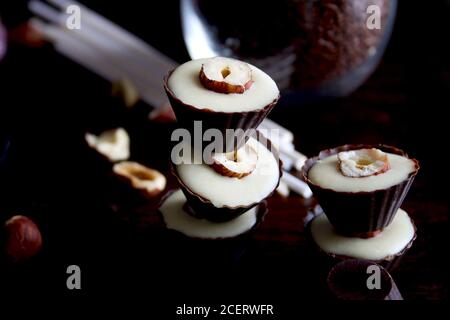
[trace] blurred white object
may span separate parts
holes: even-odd
[[[288,171],[292,170],[293,166],[293,164],[292,160],[288,157],[287,157],[281,153],[279,153],[280,160],[282,161],[282,166],[283,170]]]
[[[285,198],[289,197],[290,193],[290,190],[287,184],[281,181],[280,181],[279,185],[276,190],[277,193],[284,198]]]
[[[300,171],[305,163],[307,159],[307,157],[294,149],[290,150],[289,149],[285,149],[287,145],[281,145],[280,148],[280,153],[284,155],[287,158],[291,160],[293,164],[292,165],[296,170]]]
[[[294,140],[294,136],[293,133],[280,125],[271,120],[266,118],[260,125],[259,128],[269,130],[267,131],[274,130],[278,130],[280,134],[280,139],[279,139],[281,143],[292,144]]]
[[[265,119],[260,125],[258,129],[265,137],[269,139],[272,143],[278,150],[280,154],[280,157],[283,163],[283,169],[288,171],[294,168],[300,171],[307,159],[307,157],[296,150],[293,143],[294,137],[292,132],[283,127],[269,119]]]
[[[126,130],[122,128],[118,128],[102,132],[98,137],[90,133],[86,133],[85,138],[89,146],[107,158],[112,162],[114,162],[128,159],[130,155],[130,139],[128,134]]]
[[[182,12],[181,19],[183,34],[188,52],[192,59],[207,58],[217,56],[221,50],[214,48],[214,44],[217,42],[211,37],[211,32],[205,29],[204,24],[201,20],[197,12],[196,13],[197,8],[191,5],[190,1],[186,1],[182,0],[180,3],[180,11]]]
[[[308,185],[304,182],[298,178],[287,172],[283,172],[283,174],[281,180],[284,183],[289,186],[290,189],[305,198],[309,198],[312,196],[312,192]]]

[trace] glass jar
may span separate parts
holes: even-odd
[[[262,1],[228,0],[225,7],[218,5],[216,1],[200,0],[181,0],[181,8],[183,32],[188,51],[193,59],[218,55],[233,57],[247,61],[263,69],[272,76],[283,91],[285,99],[296,102],[300,99],[346,96],[365,81],[375,68],[380,60],[390,37],[395,18],[397,4],[397,0],[278,0]],[[378,29],[376,23],[378,18],[380,23]]]

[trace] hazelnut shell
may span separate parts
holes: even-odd
[[[38,226],[30,219],[24,216],[18,215],[12,217],[8,220],[6,222],[4,226],[5,236],[5,250],[7,257],[7,259],[14,263],[22,262],[36,255],[40,251],[42,244],[42,237]]]

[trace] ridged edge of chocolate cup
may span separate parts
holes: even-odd
[[[279,175],[277,183],[274,189],[266,196],[259,201],[261,202],[255,202],[249,205],[235,206],[233,207],[229,206],[217,207],[213,205],[211,201],[192,191],[182,180],[179,176],[175,166],[171,160],[171,173],[174,175],[178,182],[180,187],[187,199],[188,204],[192,210],[191,214],[195,217],[209,220],[215,222],[225,222],[233,219],[244,213],[266,199],[273,195],[275,191],[278,187],[282,176],[282,162],[275,147],[273,147],[271,141],[258,131],[257,133],[257,140],[262,142],[274,156],[277,161],[278,159]]]
[[[257,109],[253,111],[233,112],[226,112],[216,111],[206,108],[201,109],[186,103],[177,98],[168,85],[168,80],[174,70],[170,70],[164,78],[164,88],[177,119],[177,121],[182,128],[192,131],[191,127],[195,121],[202,121],[202,127],[203,131],[210,129],[218,129],[226,138],[226,129],[241,129],[245,131],[257,128],[260,123],[264,120],[277,103],[280,97],[280,94],[269,104],[262,108]],[[237,147],[240,147],[244,143],[245,135],[236,140]],[[226,146],[226,139],[224,139],[224,147],[226,151],[232,151],[231,146]]]
[[[311,228],[312,223],[320,214],[313,218],[308,221],[305,227],[306,233],[306,239],[309,244],[313,246],[313,254],[320,260],[324,262],[326,267],[330,269],[338,263],[350,259],[354,259],[365,260],[373,262],[380,265],[390,272],[397,268],[402,258],[406,253],[412,246],[417,237],[417,228],[412,218],[408,215],[414,229],[414,234],[412,239],[408,242],[404,248],[397,253],[392,255],[389,255],[382,259],[377,260],[365,259],[361,259],[361,258],[335,254],[324,251],[315,241],[312,235]]]
[[[302,169],[302,176],[312,190],[314,195],[332,224],[341,234],[364,234],[382,230],[390,224],[395,214],[402,204],[420,168],[419,163],[416,159],[409,157],[404,151],[394,147],[386,145],[349,144],[321,151],[318,156],[308,159]],[[313,183],[308,177],[309,171],[317,161],[338,153],[344,151],[363,149],[364,148],[377,148],[383,151],[399,155],[407,158],[413,161],[415,165],[415,169],[404,181],[385,189],[376,190],[368,192],[339,192],[331,189],[325,188]],[[345,214],[342,214],[342,210],[345,210]]]
[[[258,206],[256,216],[256,221],[254,225],[249,229],[238,235],[231,237],[204,238],[198,237],[192,237],[185,234],[180,231],[168,228],[166,224],[162,213],[160,209],[158,209],[158,214],[165,227],[166,231],[177,239],[181,241],[189,241],[194,244],[199,243],[203,244],[206,243],[212,243],[214,244],[219,242],[224,243],[229,242],[233,242],[248,236],[262,224],[269,210],[268,209],[267,201],[262,201]],[[161,205],[168,199],[170,195],[167,195],[161,203]],[[175,189],[171,194],[175,192]]]

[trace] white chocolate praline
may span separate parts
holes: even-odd
[[[176,166],[179,177],[191,191],[210,201],[217,208],[228,206],[228,207],[247,206],[261,201],[274,191],[278,183],[280,175],[279,168],[279,163],[272,152],[268,149],[260,142],[253,138],[250,138],[247,143],[257,152],[258,156],[255,169],[248,175],[242,178],[228,177],[218,173],[208,165],[204,164],[194,164],[184,163]]]
[[[338,255],[347,256],[353,258],[373,260],[382,260],[389,256],[397,254],[404,249],[413,238],[415,233],[414,227],[408,214],[399,208],[391,224],[375,237],[366,239],[362,238],[344,236],[336,233],[325,214],[321,214],[311,222],[311,233],[315,242],[323,251]]]
[[[200,82],[199,77],[199,73],[204,62],[208,61],[208,59],[199,59],[186,62],[173,71],[168,80],[168,86],[176,98],[180,100],[184,103],[195,107],[199,109],[209,109],[218,112],[247,112],[262,109],[274,101],[279,95],[279,91],[277,85],[266,73],[252,65],[249,65],[252,71],[252,86],[242,94],[229,94],[219,93],[206,89]]]
[[[178,190],[168,197],[159,209],[161,213],[167,228],[180,232],[189,237],[207,239],[228,238],[235,237],[248,231],[257,223],[257,207],[255,207],[234,219],[226,222],[213,222],[203,219],[197,219],[186,213],[183,208],[186,201],[185,197],[181,190]]]
[[[355,178],[343,175],[339,169],[337,155],[332,155],[324,159],[317,161],[311,168],[308,173],[308,177],[311,182],[323,188],[330,189],[339,192],[368,192],[385,189],[398,184],[406,180],[411,173],[416,170],[414,161],[410,159],[397,154],[387,153],[390,165],[390,169],[385,172],[375,175]]]

